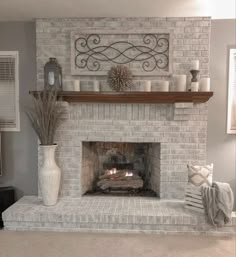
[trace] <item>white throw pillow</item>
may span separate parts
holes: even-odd
[[[207,185],[210,186],[212,185],[213,169],[213,164],[209,165],[200,166],[194,165],[187,165],[188,169],[188,181],[193,185],[199,187],[203,185]]]

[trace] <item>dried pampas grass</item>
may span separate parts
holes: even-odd
[[[39,138],[41,145],[54,145],[54,137],[56,130],[59,125],[59,122],[61,117],[65,111],[63,105],[57,99],[57,91],[54,89],[47,90],[45,89],[42,91],[35,94],[33,98],[33,106],[26,109],[26,113],[30,121],[32,126]]]

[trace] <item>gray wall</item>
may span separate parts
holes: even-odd
[[[214,92],[214,96],[209,103],[208,143],[208,162],[212,162],[215,164],[214,171],[214,179],[220,181],[229,182],[235,192],[236,189],[236,135],[226,135],[226,128],[227,92],[227,46],[235,43],[235,20],[212,20],[211,50],[211,54],[210,73],[212,82],[211,85]],[[4,154],[3,158],[4,164],[4,175],[0,179],[0,184],[10,184],[16,186],[19,191],[19,196],[23,193],[28,194],[37,194],[37,140],[24,114],[21,114],[21,132],[4,133],[3,138],[3,148]],[[20,50],[20,97],[22,104],[29,101],[28,91],[35,87],[36,74],[35,61],[36,63],[35,50],[35,25],[32,23],[1,23],[0,24],[0,50]]]
[[[6,132],[2,133],[3,167],[3,175],[0,179],[0,185],[13,185],[17,190],[17,198],[25,194],[37,194],[37,139],[33,131],[30,126],[25,114],[21,111],[21,128],[20,132]],[[30,102],[30,97],[28,93],[29,90],[35,88],[36,80],[36,62],[35,29],[35,24],[30,22],[0,22],[0,51],[15,50],[19,51],[19,58],[20,98],[21,108]]]
[[[230,183],[236,195],[236,135],[230,135],[226,134],[227,103],[227,75],[228,70],[227,47],[230,45],[236,45],[236,20],[212,20],[211,45],[210,49],[211,51],[210,67],[211,87],[215,94],[209,103],[208,126],[208,146],[207,150],[208,156],[208,162],[214,162],[214,180]]]

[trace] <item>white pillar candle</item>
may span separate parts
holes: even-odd
[[[159,91],[165,92],[169,91],[169,81],[161,81],[159,84]]]
[[[48,84],[51,86],[53,86],[55,82],[55,75],[53,71],[50,71],[48,74]]]
[[[80,80],[74,80],[74,91],[80,91]]]
[[[151,81],[145,81],[144,87],[144,91],[150,92],[151,90]]]
[[[196,92],[199,91],[199,82],[191,82],[191,90],[192,92]]]
[[[94,80],[93,88],[95,92],[99,92],[100,91],[100,87],[99,82],[98,80]]]
[[[193,60],[191,66],[191,70],[199,70],[199,60]]]
[[[201,78],[200,81],[200,91],[210,91],[210,78]]]
[[[175,90],[178,91],[186,91],[187,87],[187,76],[183,74],[179,75],[174,75],[173,78],[174,76],[174,80]]]

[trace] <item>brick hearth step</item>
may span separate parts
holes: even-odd
[[[136,232],[159,233],[177,233],[186,232],[196,234],[203,233],[215,235],[231,235],[236,233],[236,214],[233,213],[232,223],[222,228],[216,228],[209,225],[206,221],[205,215],[197,212],[186,209],[183,201],[169,201],[159,200],[150,197],[122,197],[96,196],[86,196],[74,199],[68,198],[59,199],[57,206],[47,207],[42,204],[42,200],[35,196],[25,196],[9,208],[3,214],[3,219],[6,230],[29,230],[52,231],[87,231]]]

